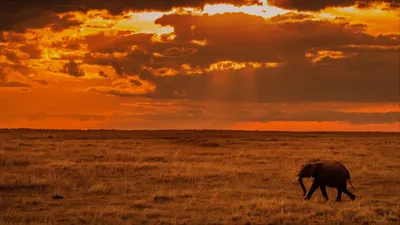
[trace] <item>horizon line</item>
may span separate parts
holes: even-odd
[[[29,130],[36,131],[34,130],[43,131],[124,131],[128,132],[139,131],[216,131],[223,132],[221,131],[240,132],[260,132],[291,133],[400,133],[400,131],[372,131],[374,130],[368,131],[335,131],[311,130],[298,131],[284,130],[251,130],[229,129],[104,129],[100,128],[92,129],[74,129],[52,128],[0,128],[0,131],[7,130]]]

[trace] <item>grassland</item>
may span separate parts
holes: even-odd
[[[22,130],[0,130],[0,224],[400,224],[400,166],[399,133],[312,133],[213,131],[78,131]],[[331,160],[341,161],[349,169],[355,189],[348,187],[358,197],[353,203],[346,195],[342,195],[342,202],[335,202],[336,190],[328,187],[329,202],[324,200],[320,191],[316,191],[310,201],[303,201],[300,185],[292,182],[300,168],[308,161]],[[310,188],[311,180],[305,179],[306,188]]]

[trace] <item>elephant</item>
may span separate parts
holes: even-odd
[[[304,166],[298,174],[298,178],[293,181],[298,180],[303,190],[303,196],[306,196],[306,189],[303,183],[302,178],[308,178],[313,177],[314,179],[311,187],[306,197],[303,199],[309,200],[316,189],[320,188],[325,200],[329,200],[326,190],[326,186],[331,187],[337,188],[337,196],[336,201],[341,201],[341,195],[343,191],[346,194],[354,201],[356,197],[354,194],[347,190],[347,180],[349,180],[350,185],[354,188],[350,180],[350,174],[344,165],[339,162],[331,161],[324,161],[326,162],[309,163]]]

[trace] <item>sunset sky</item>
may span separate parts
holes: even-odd
[[[217,0],[73,0],[62,1],[41,0],[11,0],[0,3],[0,128],[112,129],[232,129],[255,130],[323,131],[399,131],[399,98],[400,2],[396,0]]]

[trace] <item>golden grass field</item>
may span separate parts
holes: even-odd
[[[0,224],[243,224],[400,224],[400,166],[399,133],[314,133],[216,131],[77,131],[21,130],[0,130]],[[325,202],[318,188],[310,201],[304,201],[300,184],[292,182],[300,169],[307,161],[332,160],[340,161],[348,168],[355,189],[348,187],[357,197],[353,203],[347,195],[342,194],[342,202],[336,202],[336,189],[327,188],[330,200]],[[312,180],[304,179],[308,191]]]

